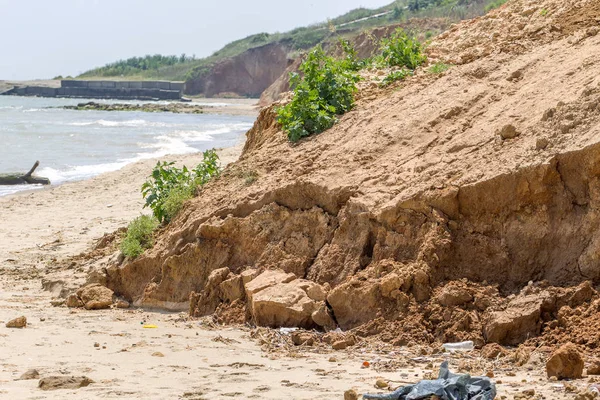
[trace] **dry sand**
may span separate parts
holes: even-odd
[[[119,171],[108,173],[86,181],[0,198],[0,398],[36,399],[107,398],[182,399],[256,398],[265,399],[340,399],[346,389],[355,388],[359,393],[376,391],[374,384],[380,376],[394,386],[420,380],[448,356],[441,355],[416,358],[418,350],[395,349],[371,343],[360,344],[350,350],[337,351],[321,348],[283,348],[274,352],[261,349],[257,340],[250,338],[250,327],[218,327],[208,322],[188,320],[187,315],[138,309],[96,311],[74,310],[50,304],[64,287],[83,282],[87,271],[69,270],[61,275],[53,268],[54,262],[89,249],[100,236],[124,226],[142,211],[143,203],[138,189],[151,170],[156,160],[149,160],[130,165]],[[18,380],[22,373],[33,368],[37,369],[41,377],[57,375],[90,377],[95,383],[85,388],[44,391],[38,388],[38,380]],[[519,373],[515,377],[503,378],[500,393],[516,392],[531,387],[541,376],[539,372]],[[28,326],[23,329],[11,329],[4,326],[8,320],[22,315],[28,318]],[[241,151],[238,147],[220,151],[223,162],[233,161]],[[174,158],[189,165],[199,162],[200,155],[189,155]],[[462,357],[449,357],[455,369]],[[364,360],[371,360],[373,368],[361,368]],[[157,325],[157,329],[145,329],[143,323]],[[546,383],[542,383],[546,391],[551,390]]]

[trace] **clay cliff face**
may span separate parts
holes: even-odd
[[[386,91],[364,81],[356,107],[329,130],[292,146],[276,125],[272,108],[265,108],[250,132],[242,157],[205,188],[161,234],[154,249],[134,262],[110,266],[105,273],[108,287],[140,305],[190,310],[193,315],[231,315],[266,325],[354,329],[361,335],[379,334],[394,342],[464,340],[517,344],[543,333],[558,343],[567,332],[575,332],[600,310],[594,286],[600,284],[600,130],[600,8],[595,0],[512,0],[504,7],[478,19],[459,24],[435,40],[429,48],[429,59],[455,64],[446,74],[436,76],[424,71]],[[582,337],[581,344],[600,344],[600,338]],[[250,171],[259,177],[250,184],[243,178]],[[568,311],[580,307],[579,315]]]
[[[251,49],[237,56],[222,61],[214,65],[205,73],[196,79],[186,81],[186,94],[195,95],[202,95],[209,97],[232,94],[247,97],[257,97],[282,74],[291,62],[288,58],[289,47],[280,43],[275,43]]]

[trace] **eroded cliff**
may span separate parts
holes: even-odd
[[[483,17],[458,24],[435,40],[429,49],[430,60],[455,64],[440,76],[423,71],[388,90],[363,82],[356,109],[343,116],[333,129],[291,145],[275,123],[272,108],[265,108],[248,136],[242,157],[211,183],[161,233],[155,247],[137,261],[108,265],[104,282],[117,293],[139,305],[188,310],[195,316],[216,313],[222,320],[251,321],[264,325],[354,329],[360,335],[380,334],[386,340],[402,343],[469,339],[515,345],[542,334],[559,343],[567,332],[598,316],[600,302],[594,286],[600,284],[600,28],[600,8],[594,0],[510,0],[506,6]],[[600,338],[583,335],[581,345],[597,346]],[[257,180],[244,179],[250,172]],[[571,316],[569,309],[581,310]]]

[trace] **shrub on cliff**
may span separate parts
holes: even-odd
[[[153,243],[153,234],[159,223],[155,218],[151,216],[143,215],[135,219],[129,224],[126,235],[121,243],[120,248],[121,252],[127,257],[132,258],[136,258],[143,253],[145,249],[152,247]]]
[[[306,59],[300,67],[301,74],[292,74],[290,81],[293,92],[292,102],[277,109],[277,120],[287,134],[290,141],[295,142],[303,137],[322,132],[332,126],[336,121],[336,115],[340,115],[350,110],[354,104],[354,94],[357,90],[355,85],[359,78],[353,70],[348,68],[348,63],[344,60],[338,60],[326,55],[322,47],[318,46],[310,51]]]
[[[203,161],[191,171],[185,166],[181,169],[174,166],[174,162],[158,162],[149,178],[142,186],[142,194],[146,202],[144,208],[149,207],[151,208],[156,219],[161,222],[170,222],[176,215],[182,207],[184,202],[192,197],[199,186],[203,186],[212,178],[218,175],[220,171],[219,164],[219,159],[215,150],[208,150],[203,153]]]
[[[399,27],[390,38],[383,38],[380,43],[381,54],[377,58],[378,63],[387,67],[404,67],[413,70],[426,61],[426,58],[422,51],[422,46],[416,38],[410,36]]]
[[[383,79],[379,85],[380,87],[384,87],[388,86],[397,81],[404,80],[406,77],[411,75],[412,71],[411,71],[403,69],[400,70],[391,72]]]

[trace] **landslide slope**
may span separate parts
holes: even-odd
[[[600,309],[594,285],[600,284],[600,72],[600,8],[596,0],[511,0],[503,7],[483,17],[457,24],[434,41],[428,50],[430,60],[455,64],[444,75],[434,75],[424,70],[390,90],[363,83],[356,109],[344,115],[332,129],[292,145],[278,128],[271,108],[265,108],[248,136],[243,155],[184,208],[180,215],[161,233],[154,248],[136,261],[112,265],[106,270],[106,285],[139,305],[187,310],[192,298],[191,314],[200,315],[238,310],[237,318],[267,324],[355,328],[364,334],[386,333],[384,326],[393,327],[399,342],[471,339],[515,345],[532,336],[568,329],[565,307],[583,307],[588,316]],[[583,338],[582,343],[599,345],[600,339]],[[271,287],[270,297],[258,296],[265,287]],[[262,270],[284,271],[256,277]]]

